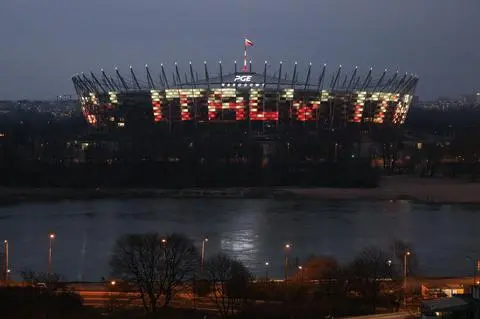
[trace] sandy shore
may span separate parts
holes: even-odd
[[[356,200],[410,200],[429,203],[437,203],[480,204],[480,183],[473,183],[460,179],[425,178],[402,176],[396,176],[392,177],[384,177],[381,182],[379,187],[370,189],[356,189],[348,188],[344,189],[324,188],[286,188],[286,190],[304,198]]]
[[[176,190],[154,189],[70,189],[60,188],[56,189],[48,188],[0,188],[0,204],[15,204],[25,202],[34,202],[68,200],[83,200],[109,198],[261,198],[294,199],[343,200],[410,200],[428,203],[435,203],[480,204],[480,183],[472,183],[460,179],[456,180],[435,178],[423,178],[403,176],[384,177],[379,187],[370,189],[346,188],[306,188],[292,187],[270,188],[234,188],[212,189],[188,189]]]

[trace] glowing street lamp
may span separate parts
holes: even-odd
[[[49,236],[49,245],[48,262],[48,273],[51,274],[52,272],[52,252],[53,254],[52,248],[53,242],[56,238],[56,237],[55,233],[50,233]]]
[[[304,267],[300,265],[299,264],[298,269],[300,273],[301,279],[302,284],[304,280]]]
[[[392,266],[392,260],[390,259],[389,258],[386,262],[387,268],[388,266],[388,272],[391,279],[393,277]]]
[[[270,265],[268,261],[266,261],[265,264],[265,282],[268,282],[268,273],[269,267]]]
[[[167,240],[166,238],[162,238],[161,241],[163,248],[165,263],[166,261],[166,248]]]
[[[289,243],[288,243],[284,245],[285,256],[285,260],[284,271],[285,271],[284,275],[284,279],[285,283],[287,283],[288,277],[288,254],[290,251],[292,247],[293,246]]]

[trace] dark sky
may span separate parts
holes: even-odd
[[[135,0],[0,0],[0,99],[49,98],[74,91],[70,79],[74,73],[104,70],[111,72],[116,64],[122,72],[127,72],[129,65],[133,65],[141,75],[146,62],[157,75],[161,61],[171,66],[176,60],[181,66],[190,60],[199,67],[204,59],[213,64],[221,58],[225,63],[242,59],[244,34],[256,44],[250,53],[254,62],[272,61],[276,66],[281,59],[289,68],[296,59],[302,66],[310,61],[318,70],[325,61],[332,69],[342,64],[347,71],[356,65],[365,73],[372,65],[379,73],[385,68],[418,74],[420,80],[417,93],[425,99],[441,96],[454,96],[480,90],[480,0]]]

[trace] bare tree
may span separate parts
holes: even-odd
[[[166,264],[163,270],[162,281],[162,289],[165,294],[165,306],[169,305],[173,297],[176,288],[188,282],[192,282],[196,271],[198,270],[200,258],[198,251],[191,240],[180,234],[171,234],[166,238],[165,249],[165,254]]]
[[[354,260],[350,266],[350,281],[356,291],[363,295],[368,300],[370,300],[373,314],[376,310],[376,307],[381,285],[381,280],[387,278],[391,278],[393,273],[395,272],[394,265],[389,262],[388,254],[381,250],[375,247],[366,247]]]
[[[245,301],[248,293],[249,283],[251,282],[252,276],[248,269],[240,262],[235,260],[224,254],[217,254],[210,258],[206,264],[206,275],[211,284],[214,301],[222,318],[225,318],[233,314],[241,301]]]
[[[110,264],[113,276],[128,282],[133,283],[139,292],[146,311],[152,313],[157,311],[160,298],[163,294],[165,297],[163,306],[168,306],[172,299],[176,288],[190,278],[193,274],[199,262],[198,253],[191,240],[182,235],[174,234],[164,237],[155,233],[150,234],[134,235],[127,235],[120,238],[116,242]]]
[[[25,283],[31,285],[35,285],[41,283],[47,284],[47,289],[54,290],[66,288],[64,283],[62,283],[64,276],[60,274],[56,273],[52,273],[36,272],[33,270],[28,268],[21,271],[20,275],[24,282]]]
[[[139,291],[144,307],[147,312],[155,312],[157,309],[158,301],[162,293],[161,278],[161,271],[164,266],[164,249],[161,244],[161,237],[157,234],[146,234],[142,235],[127,235],[120,238],[116,242],[110,264],[114,276],[128,282],[132,282]]]

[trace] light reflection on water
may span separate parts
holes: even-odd
[[[256,260],[261,256],[258,256],[259,227],[261,223],[259,219],[261,214],[255,207],[249,207],[247,206],[240,210],[238,214],[234,215],[232,223],[233,227],[230,231],[223,231],[221,235],[220,246],[221,250],[231,254],[240,261],[247,263]]]
[[[470,274],[471,266],[465,260],[466,255],[479,255],[480,234],[477,230],[480,220],[477,208],[446,205],[442,206],[429,206],[411,203],[407,201],[381,202],[350,201],[346,202],[310,201],[280,201],[261,199],[208,199],[168,200],[141,199],[131,200],[65,201],[61,202],[0,207],[0,238],[10,240],[10,259],[15,273],[26,267],[41,271],[46,270],[48,253],[48,232],[56,232],[53,257],[55,270],[64,274],[71,280],[98,280],[102,276],[108,276],[108,264],[111,249],[119,235],[130,233],[157,232],[161,233],[182,232],[191,237],[199,248],[205,235],[209,238],[206,248],[206,257],[216,252],[223,251],[245,263],[257,274],[262,274],[264,262],[269,260],[271,275],[282,276],[283,246],[286,242],[292,243],[291,260],[307,258],[311,254],[331,255],[344,262],[349,260],[365,246],[376,245],[387,250],[394,239],[402,239],[413,243],[424,272],[434,275]]]

